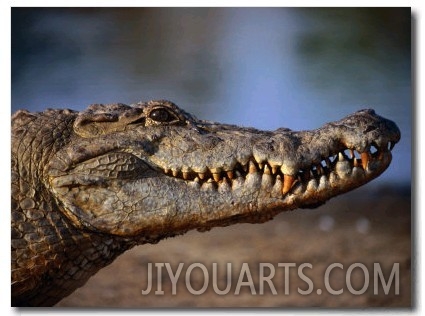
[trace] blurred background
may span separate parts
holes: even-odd
[[[411,124],[412,102],[411,71],[411,8],[132,8],[12,8],[12,112],[21,109],[40,111],[50,108],[69,108],[81,110],[93,103],[133,103],[155,99],[170,99],[199,118],[271,130],[281,127],[287,127],[295,130],[316,128],[329,121],[338,119],[361,108],[373,108],[380,114],[395,121],[402,131],[402,139],[394,151],[394,162],[386,173],[373,183],[411,183]]]
[[[315,128],[363,108],[374,108],[379,114],[395,121],[401,129],[402,139],[393,151],[393,162],[384,174],[366,186],[332,200],[316,210],[300,210],[282,213],[272,221],[260,225],[242,224],[201,233],[193,231],[183,236],[162,241],[157,245],[142,245],[127,252],[88,281],[84,286],[62,301],[57,306],[147,307],[246,307],[250,306],[303,307],[314,306],[327,307],[412,306],[411,245],[411,208],[412,110],[414,116],[411,63],[411,8],[96,8],[12,8],[12,112],[21,109],[42,111],[49,107],[81,110],[93,103],[133,103],[155,99],[170,99],[199,118],[269,130],[286,127],[296,130]],[[324,269],[332,263],[339,262],[347,266],[359,262],[369,267],[369,284],[374,284],[373,263],[380,263],[387,280],[394,263],[400,263],[400,294],[394,294],[394,283],[389,294],[376,295],[372,286],[362,295],[352,295],[341,283],[345,271],[337,269],[334,289],[345,288],[344,295],[334,296],[328,293],[299,296],[297,287],[305,288],[306,284],[291,272],[291,295],[274,295],[269,292],[256,297],[245,291],[238,295],[219,296],[211,291],[196,297],[187,292],[182,281],[177,295],[171,295],[171,280],[163,275],[164,296],[141,295],[147,284],[147,263],[169,262],[175,271],[179,262],[200,262],[209,268],[216,262],[223,268],[229,262],[238,267],[243,263],[249,263],[254,280],[258,280],[258,263],[311,263],[315,268],[307,274],[317,288],[323,288]],[[365,280],[360,272],[352,276],[355,288],[360,289]],[[204,280],[194,277],[194,285],[199,290]],[[232,277],[234,287],[240,274],[234,273]],[[280,274],[275,284],[284,282]]]

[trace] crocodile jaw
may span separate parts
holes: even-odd
[[[71,146],[59,153],[50,165],[49,180],[51,188],[62,205],[66,215],[83,226],[106,233],[128,237],[140,236],[140,243],[154,241],[194,229],[205,230],[215,226],[224,226],[239,222],[263,222],[270,219],[279,212],[296,208],[317,206],[332,197],[360,186],[381,174],[389,166],[391,159],[390,149],[400,139],[400,132],[394,123],[376,115],[372,110],[362,110],[340,121],[328,124],[314,131],[293,132],[286,129],[269,132],[196,120],[192,117],[186,117],[186,126],[151,126],[147,129],[137,125],[130,134],[114,126],[114,133],[78,140],[78,148]]]

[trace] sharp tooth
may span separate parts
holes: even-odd
[[[354,150],[353,149],[349,149],[350,154],[350,158],[352,159],[355,158]]]
[[[338,155],[338,161],[344,161],[345,159],[345,158],[342,152],[339,152]]]
[[[233,179],[234,175],[233,176],[233,171],[231,170],[227,171],[226,170],[227,176],[229,179]]]
[[[249,172],[248,171],[248,163],[244,165],[242,165],[242,168],[245,173]]]
[[[268,175],[272,174],[271,173],[270,169],[267,164],[265,164],[263,173]]]
[[[365,153],[361,153],[361,158],[363,169],[366,170],[370,157],[370,153],[368,152],[363,152]]]
[[[216,182],[220,181],[221,177],[222,168],[211,168],[210,170],[213,178]]]
[[[164,168],[164,173],[167,174],[169,173],[169,169],[168,168]]]
[[[389,149],[392,150],[394,148],[395,144],[395,142],[390,142],[390,146]]]
[[[284,181],[282,189],[282,194],[284,194],[288,193],[294,183],[296,179],[294,176],[290,175],[288,175],[284,174]]]
[[[249,173],[256,173],[257,171],[257,169],[255,165],[251,160],[249,163]]]
[[[274,165],[270,167],[272,168],[272,174],[275,175],[280,168],[279,166]]]
[[[358,159],[354,158],[353,162],[353,166],[355,167],[358,167],[359,166]]]
[[[205,178],[205,173],[198,173],[199,178],[202,180]]]
[[[178,170],[172,170],[172,173],[173,177],[177,177],[179,172]]]
[[[186,180],[190,177],[189,176],[190,173],[186,171],[182,171],[183,179]]]
[[[263,170],[264,164],[265,163],[260,162],[262,163],[258,163],[258,166],[260,170]]]
[[[213,183],[213,179],[211,178],[210,177],[207,181],[207,183]]]

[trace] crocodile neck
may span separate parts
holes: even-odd
[[[48,190],[44,181],[43,167],[54,154],[69,143],[76,112],[51,110],[44,115],[15,115],[16,123],[13,135],[12,160],[12,211],[11,215],[12,223],[12,280],[12,306],[49,306],[53,305],[82,285],[101,268],[110,263],[121,253],[136,244],[123,238],[76,228],[73,222],[62,214],[60,204]],[[57,138],[49,136],[59,132]]]

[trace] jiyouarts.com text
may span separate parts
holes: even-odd
[[[276,295],[289,295],[294,291],[300,295],[308,295],[313,294],[320,295],[325,291],[332,295],[340,295],[347,291],[354,295],[361,295],[368,291],[372,291],[375,296],[382,293],[386,294],[399,295],[399,283],[400,276],[399,263],[394,263],[390,269],[383,269],[380,263],[375,263],[368,265],[361,263],[344,264],[340,263],[332,263],[320,271],[320,281],[316,278],[311,277],[314,267],[311,263],[264,263],[254,264],[243,263],[236,266],[231,263],[222,264],[212,263],[208,265],[201,263],[182,263],[172,265],[168,263],[148,263],[147,268],[143,271],[147,277],[147,283],[142,291],[142,295],[177,295],[179,291],[185,290],[194,295],[200,295],[211,289],[218,295],[238,295],[243,291],[248,291],[253,295],[263,295],[267,292]],[[296,287],[291,286],[291,282],[296,282]],[[167,281],[171,286],[163,286]]]

